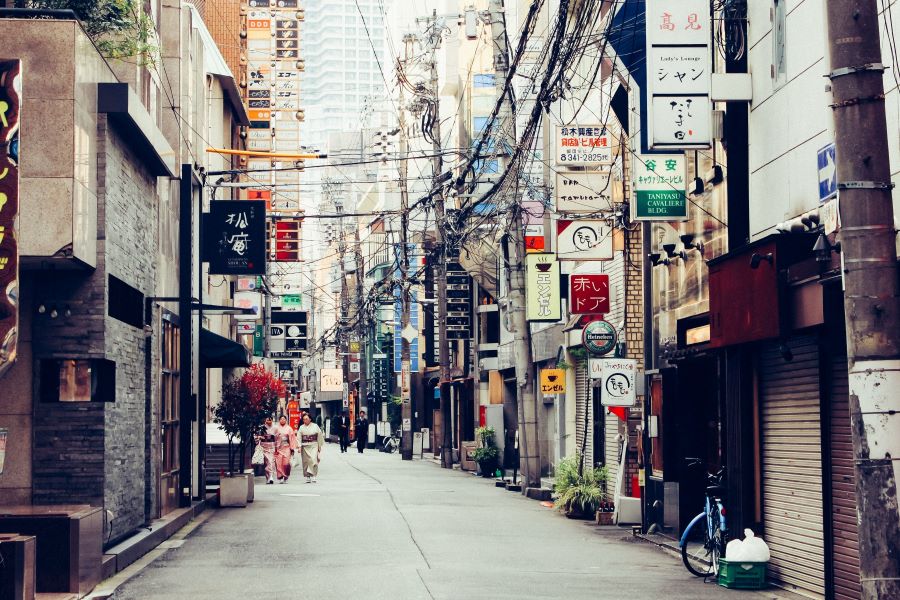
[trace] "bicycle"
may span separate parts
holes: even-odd
[[[726,511],[721,499],[725,491],[722,483],[724,476],[724,468],[715,473],[707,475],[708,483],[706,489],[704,510],[693,519],[686,528],[680,540],[682,560],[688,571],[698,577],[718,576],[719,558],[724,557],[727,532],[725,515]],[[697,543],[689,544],[690,540],[702,540],[702,544]],[[701,464],[697,460],[687,466],[695,466]],[[695,565],[707,563],[705,570]]]
[[[387,453],[392,453],[395,451],[399,450],[401,442],[400,434],[397,432],[392,432],[390,436],[386,437],[384,441],[382,450]]]

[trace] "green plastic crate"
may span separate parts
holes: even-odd
[[[766,585],[766,575],[767,563],[761,562],[740,562],[730,563],[726,558],[720,558],[719,563],[718,584],[724,587],[734,589],[763,589]]]

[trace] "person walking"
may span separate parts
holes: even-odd
[[[350,422],[346,411],[343,411],[338,419],[338,432],[341,453],[345,453],[349,445],[349,432]]]
[[[303,415],[303,422],[298,430],[300,442],[300,450],[303,469],[307,484],[311,482],[315,483],[318,472],[318,466],[321,459],[321,452],[324,445],[324,434],[317,424],[313,423],[308,413]]]
[[[274,479],[276,468],[275,462],[276,442],[276,428],[271,417],[266,417],[264,424],[264,432],[256,437],[258,444],[262,447],[264,459],[265,471],[267,484],[274,484]]]
[[[369,424],[364,410],[361,410],[355,425],[356,435],[356,442],[358,453],[362,454],[366,446],[368,435],[368,428]]]
[[[296,434],[292,428],[288,425],[286,417],[282,416],[279,421],[279,425],[275,427],[276,446],[275,455],[276,468],[278,479],[282,483],[286,483],[291,473],[291,458],[297,446],[297,439]]]

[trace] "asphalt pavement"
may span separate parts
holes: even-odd
[[[263,478],[257,478],[255,502],[245,508],[218,509],[182,542],[173,544],[115,592],[117,600],[274,600],[350,598],[371,599],[504,599],[549,598],[648,599],[767,598],[773,594],[730,591],[689,575],[677,557],[631,537],[631,530],[596,526],[589,522],[566,519],[554,510],[465,472],[444,470],[430,460],[402,461],[399,456],[374,452],[343,454],[331,443],[324,450],[318,483],[307,484],[298,472],[287,484],[261,485]]]

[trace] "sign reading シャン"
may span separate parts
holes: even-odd
[[[633,359],[616,358],[608,359],[598,359],[600,370],[601,402],[603,406],[622,407],[630,407],[636,404],[636,383],[637,361]]]
[[[211,201],[210,212],[206,219],[205,236],[205,258],[209,262],[209,274],[242,275],[265,275],[266,239],[266,219],[264,205],[257,201]]]
[[[16,358],[18,329],[18,249],[15,229],[18,209],[18,165],[20,160],[19,131],[21,80],[21,60],[1,60],[0,65],[0,376],[11,367]]]

